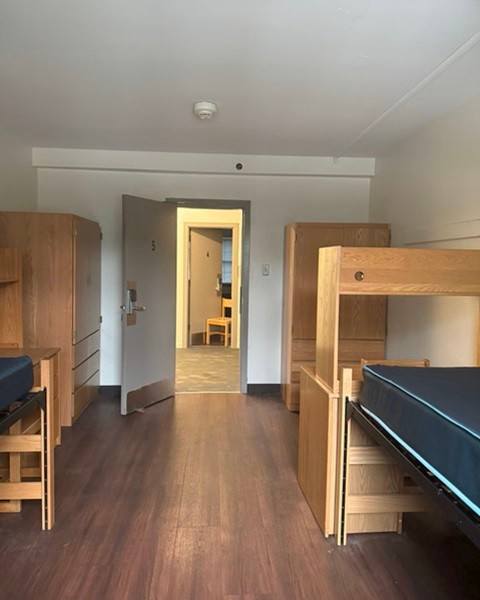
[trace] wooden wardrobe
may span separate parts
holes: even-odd
[[[0,212],[0,247],[18,249],[22,256],[23,338],[17,341],[17,346],[30,347],[60,347],[59,384],[61,424],[69,427],[96,395],[99,383],[100,331],[100,276],[101,232],[98,224],[71,214],[57,214],[18,212]]]
[[[294,411],[299,410],[300,365],[315,366],[315,346],[317,315],[318,248],[327,246],[376,247],[390,246],[390,226],[385,224],[355,223],[330,223],[308,222],[288,224],[285,229],[283,317],[282,336],[282,395],[288,409]],[[383,358],[386,332],[387,301],[385,297],[350,296],[341,299],[339,332],[340,344],[340,360],[354,360],[362,358]]]

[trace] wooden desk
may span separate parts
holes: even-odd
[[[59,398],[59,348],[0,348],[0,358],[28,355],[32,360],[34,368],[34,387],[45,387],[47,391],[47,447],[46,468],[49,475],[47,492],[49,500],[47,514],[47,522],[42,524],[43,528],[51,529],[54,523],[54,465],[53,448],[61,443],[60,407]],[[41,477],[41,466],[38,452],[10,452],[0,454],[0,479],[12,483],[19,483],[24,478],[36,478]],[[42,429],[40,410],[19,421],[9,430],[11,435],[26,435],[40,433]],[[0,502],[0,512],[20,512],[22,507],[20,498]]]
[[[51,394],[53,410],[53,415],[49,415],[53,420],[54,443],[57,447],[61,442],[60,407],[59,400],[59,348],[0,348],[0,358],[11,357],[17,357],[25,355],[29,356],[32,360],[34,368],[34,387],[47,387],[47,397]],[[30,430],[27,432],[33,433],[32,427],[34,419],[32,416],[32,422],[22,424],[22,433],[26,433],[25,428]]]

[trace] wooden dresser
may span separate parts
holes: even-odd
[[[353,223],[292,223],[285,227],[283,313],[282,338],[282,395],[289,410],[299,410],[300,365],[314,366],[317,313],[318,248],[328,246],[373,247],[390,245],[390,227],[385,224]],[[352,296],[341,300],[340,315],[340,360],[350,361],[362,358],[383,358],[385,344],[387,299],[379,296],[369,297]]]
[[[17,346],[38,347],[60,347],[59,376],[60,420],[63,426],[70,426],[96,395],[99,383],[100,331],[100,270],[101,232],[98,224],[71,214],[58,214],[15,212],[0,212],[0,247],[13,248],[21,253],[23,271],[22,286],[23,308],[23,336],[15,342]]]

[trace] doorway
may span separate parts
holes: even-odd
[[[176,360],[176,392],[237,392],[242,390],[241,379],[242,319],[241,313],[243,260],[243,211],[239,209],[186,208],[179,206],[177,213],[177,327]]]

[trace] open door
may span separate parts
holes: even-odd
[[[189,300],[189,346],[203,344],[205,339],[205,327],[207,317],[221,317],[222,281],[222,230],[210,228],[195,228],[191,227],[189,233],[189,273],[190,277]]]
[[[123,290],[124,298],[122,308],[122,368],[121,413],[126,414],[172,396],[175,390],[176,248],[176,205],[125,195],[123,199]]]

